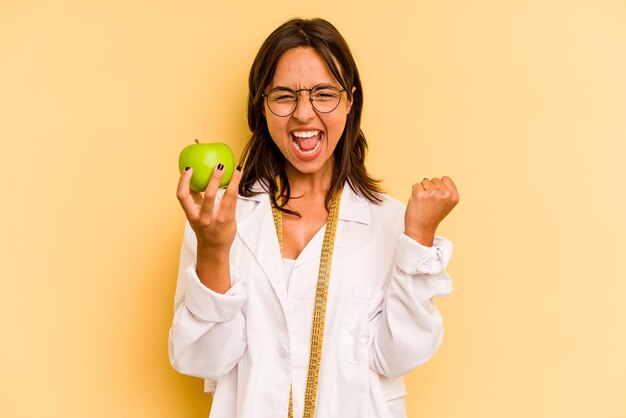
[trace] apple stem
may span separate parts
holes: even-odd
[[[197,139],[195,139],[195,143],[198,144],[199,144],[199,140]]]

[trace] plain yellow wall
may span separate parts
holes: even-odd
[[[0,0],[0,178],[2,182],[0,292],[0,416],[4,418],[206,417],[211,403],[199,380],[177,374],[168,364],[167,340],[184,218],[175,197],[178,152],[195,139],[229,142],[238,155],[248,135],[245,116],[247,72],[258,47],[271,30],[288,18],[322,16],[334,22],[347,39],[360,66],[366,98],[363,127],[370,144],[369,167],[393,195],[406,201],[412,183],[426,177],[450,175],[457,181],[462,201],[439,231],[455,242],[455,255],[449,269],[456,285],[452,296],[438,303],[447,324],[444,345],[432,361],[408,375],[410,417],[428,418],[626,418],[626,271],[624,262],[626,154],[626,3],[621,0],[501,0],[256,2],[158,1]]]

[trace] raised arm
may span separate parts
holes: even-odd
[[[448,295],[452,289],[451,279],[445,270],[452,254],[452,244],[444,238],[435,236],[437,226],[449,213],[459,201],[459,195],[455,185],[448,176],[441,179],[425,179],[413,186],[412,194],[404,214],[404,232],[399,236],[394,257],[394,262],[390,270],[383,302],[379,310],[370,323],[371,346],[370,355],[370,367],[381,374],[390,377],[402,376],[431,358],[440,346],[443,336],[443,320],[435,304],[434,298]]]

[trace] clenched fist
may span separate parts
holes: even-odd
[[[445,176],[440,179],[439,178],[425,179],[420,182],[413,185],[412,189],[412,193],[406,208],[405,217],[405,234],[425,246],[432,246],[436,230],[440,222],[446,217],[459,201],[459,194],[454,183],[451,178]]]

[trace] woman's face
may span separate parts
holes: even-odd
[[[271,137],[286,159],[287,164],[304,174],[313,174],[333,167],[332,156],[344,130],[347,118],[352,102],[348,100],[346,92],[340,92],[341,98],[336,109],[329,113],[319,113],[313,108],[307,91],[301,91],[294,114],[283,117],[277,116],[270,111],[267,99],[264,104],[264,112]],[[321,84],[329,84],[341,89],[340,85],[331,72],[321,55],[312,47],[297,47],[286,51],[279,60],[271,85],[266,88],[265,93],[277,87],[286,87],[292,90],[309,89]]]

